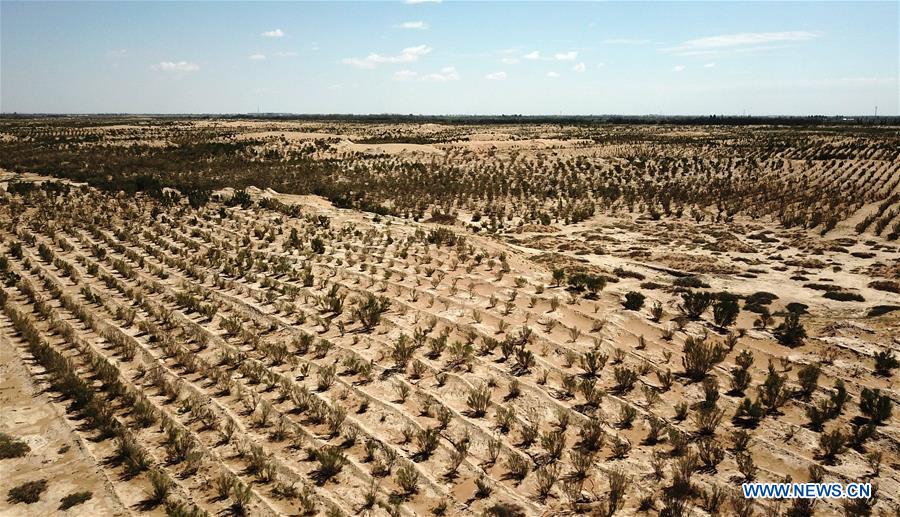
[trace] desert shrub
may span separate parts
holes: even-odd
[[[706,438],[698,441],[697,444],[698,454],[699,458],[705,467],[710,470],[714,470],[717,466],[724,459],[725,453],[724,449],[714,438]]]
[[[324,483],[340,473],[347,460],[346,456],[341,452],[339,448],[332,446],[325,446],[324,448],[311,450],[311,456],[318,462],[319,466],[316,472],[315,476],[320,483]]]
[[[530,460],[519,454],[514,452],[510,452],[506,464],[510,478],[520,482],[527,476],[530,471]]]
[[[674,381],[673,375],[670,369],[668,369],[664,372],[657,369],[656,374],[658,380],[660,384],[660,391],[665,392],[669,391]]]
[[[426,428],[417,433],[416,438],[418,449],[417,457],[423,459],[427,459],[432,455],[439,445],[439,429],[435,428]]]
[[[394,362],[396,368],[404,370],[413,356],[417,348],[415,343],[405,334],[401,334],[393,344],[390,351],[390,355]]]
[[[685,316],[690,319],[695,320],[699,319],[702,315],[709,307],[712,302],[712,294],[705,292],[689,291],[682,293],[682,298],[681,309]]]
[[[826,464],[832,464],[836,461],[836,456],[842,452],[846,445],[847,437],[839,429],[835,429],[830,432],[823,433],[820,437],[819,442],[819,455]]]
[[[8,434],[0,432],[0,459],[7,459],[25,456],[31,449],[26,443]]]
[[[535,478],[539,500],[544,501],[550,494],[559,477],[560,466],[557,463],[543,465],[536,470],[535,474]]]
[[[753,362],[753,355],[749,350],[745,350],[737,355],[736,360],[737,366],[731,369],[731,373],[732,377],[731,382],[731,393],[739,395],[743,394],[750,384],[752,379],[749,369]]]
[[[398,469],[396,476],[396,481],[404,496],[412,495],[418,491],[419,475],[413,465],[409,464],[405,464]]]
[[[516,504],[510,503],[497,503],[489,507],[485,512],[486,516],[491,517],[525,517],[527,514],[524,508]]]
[[[645,299],[645,295],[641,293],[633,291],[631,291],[625,294],[625,300],[623,301],[623,305],[626,309],[634,311],[638,311],[643,307]]]
[[[506,406],[498,406],[496,414],[497,427],[500,432],[504,434],[509,432],[513,423],[515,420],[515,407],[510,405]]]
[[[687,403],[683,401],[676,404],[674,408],[675,412],[673,417],[676,421],[680,422],[684,420],[687,416],[689,407]]]
[[[157,505],[164,503],[168,497],[172,487],[172,483],[165,473],[156,469],[150,470],[149,477],[148,475],[151,485],[151,492],[148,501],[150,504]]]
[[[772,364],[770,363],[768,367],[768,374],[763,384],[758,387],[758,402],[766,409],[768,414],[775,413],[790,397],[791,393],[786,387],[786,376],[779,375]]]
[[[874,280],[869,283],[868,287],[878,290],[888,292],[900,294],[900,283],[890,280]]]
[[[719,297],[713,305],[713,313],[715,325],[721,328],[727,327],[733,324],[736,320],[740,311],[740,308],[735,298],[730,297]]]
[[[612,458],[618,459],[622,459],[626,457],[630,451],[632,446],[629,440],[623,438],[614,437],[611,445],[611,454]]]
[[[591,419],[584,423],[579,432],[579,446],[586,451],[596,452],[602,448],[606,437],[603,431],[601,423],[595,419]]]
[[[751,439],[750,434],[746,431],[742,429],[739,429],[732,432],[732,451],[739,452],[746,451],[749,445]]]
[[[762,419],[765,414],[765,411],[759,401],[752,401],[748,398],[744,398],[739,405],[735,414],[735,420],[741,421],[750,425],[754,425]]]
[[[755,477],[758,470],[751,455],[745,452],[735,455],[735,460],[737,464],[738,470],[743,476],[746,481],[752,481]]]
[[[826,291],[822,297],[838,301],[851,301],[864,302],[865,298],[861,295],[857,293],[846,291]]]
[[[668,428],[667,433],[668,441],[671,448],[670,453],[672,456],[679,457],[683,455],[687,450],[689,441],[688,435],[677,428],[673,426]]]
[[[863,388],[860,397],[860,411],[872,422],[879,425],[890,417],[892,410],[892,402],[889,395],[882,395],[880,389]]]
[[[559,460],[562,456],[566,441],[565,432],[561,430],[553,430],[541,436],[541,445],[547,452],[547,456],[549,460],[554,461]]]
[[[896,311],[900,310],[900,305],[878,305],[870,308],[867,313],[867,317],[876,317]]]
[[[711,515],[720,515],[721,509],[727,500],[727,491],[718,485],[713,485],[710,489],[706,490],[705,489],[701,495],[702,499],[702,507]]]
[[[383,313],[387,312],[390,306],[390,301],[387,297],[381,296],[377,297],[370,293],[366,293],[363,297],[359,298],[353,311],[353,316],[362,324],[364,331],[371,331],[377,326]]]
[[[470,389],[467,398],[467,403],[470,409],[472,417],[479,418],[483,417],[486,413],[487,408],[490,402],[491,396],[491,392],[490,387],[485,384],[480,387]]]
[[[12,504],[22,503],[29,504],[37,502],[43,492],[47,490],[48,486],[48,482],[44,479],[26,482],[11,489],[8,492],[7,503]]]
[[[623,366],[617,366],[614,370],[614,376],[616,383],[613,390],[618,393],[626,393],[632,389],[638,378],[638,373],[629,367]]]
[[[694,423],[697,428],[697,433],[701,436],[709,436],[714,434],[724,415],[724,410],[715,408],[715,406],[703,406],[700,410],[694,413]]]
[[[770,305],[774,300],[778,299],[778,296],[770,292],[760,291],[761,292],[756,292],[748,296],[745,301],[745,304],[766,305]]]
[[[592,275],[585,273],[577,273],[570,276],[568,280],[570,290],[578,293],[587,292],[586,297],[592,299],[596,298],[598,293],[606,286],[606,279],[602,276]]]
[[[878,376],[890,377],[893,369],[900,367],[900,362],[894,356],[892,351],[889,350],[883,351],[875,353],[875,371]],[[2,435],[0,435],[0,450],[2,450]],[[2,452],[0,452],[0,457],[2,457]]]
[[[836,379],[833,390],[829,397],[829,408],[830,406],[829,414],[830,418],[834,418],[838,416],[842,413],[844,405],[849,398],[844,382],[840,379]]]
[[[847,438],[847,446],[864,453],[864,443],[874,436],[876,432],[876,424],[872,422],[864,424],[851,424],[850,432]]]
[[[821,431],[823,425],[830,417],[831,408],[828,400],[821,400],[817,403],[811,404],[806,408],[805,412],[809,420],[809,428],[815,431]]]
[[[693,453],[689,453],[678,458],[675,462],[672,469],[673,481],[668,493],[673,496],[680,499],[684,499],[692,495],[694,490],[691,480],[694,472],[698,466],[698,457]]]
[[[806,333],[805,329],[801,323],[799,313],[795,312],[790,312],[785,315],[783,323],[775,329],[774,334],[779,343],[786,346],[794,347],[802,343],[802,340],[806,337]]]
[[[630,482],[630,478],[620,469],[615,469],[608,472],[607,476],[609,484],[609,488],[604,515],[611,516],[623,507],[625,500],[625,494]]]
[[[802,367],[798,370],[797,375],[798,381],[800,388],[798,393],[804,400],[808,400],[818,386],[818,379],[821,372],[821,365],[814,363]]]
[[[234,514],[241,516],[246,515],[252,495],[252,488],[239,481],[236,480],[232,488],[232,492],[233,502],[231,506],[231,509]]]
[[[649,427],[647,435],[642,443],[649,445],[653,445],[657,443],[660,436],[660,432],[665,428],[665,422],[662,418],[652,415],[645,416],[645,418]]]
[[[129,432],[118,437],[116,441],[116,456],[126,464],[126,470],[131,474],[136,474],[145,470],[148,466],[148,461],[145,452]]]
[[[619,427],[624,429],[632,427],[633,422],[637,415],[637,410],[632,406],[626,403],[620,403],[619,419],[617,423]]]
[[[697,338],[693,336],[689,336],[685,341],[683,348],[684,356],[682,360],[686,375],[693,380],[702,380],[715,365],[724,360],[727,350],[715,343],[709,343],[703,338]]]
[[[77,505],[82,504],[92,498],[92,492],[88,491],[80,491],[64,496],[60,501],[59,510],[64,511]]]
[[[789,302],[785,307],[788,312],[792,313],[801,314],[807,314],[808,305],[798,302]]]
[[[699,277],[693,276],[686,276],[677,278],[673,281],[673,285],[677,287],[690,288],[694,289],[699,288],[709,288],[709,285],[702,281]]]
[[[602,370],[608,360],[608,356],[598,350],[591,350],[581,355],[579,363],[581,367],[585,372],[585,374],[594,377]]]

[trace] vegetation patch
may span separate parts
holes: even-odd
[[[48,482],[44,479],[31,481],[22,484],[9,490],[7,500],[8,503],[13,504],[20,503],[31,504],[37,502],[40,498],[41,494],[48,488]]]
[[[24,442],[8,434],[0,432],[0,459],[4,459],[15,458],[24,456],[30,451],[30,447]]]

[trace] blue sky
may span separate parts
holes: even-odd
[[[452,2],[13,2],[2,0],[0,10],[0,111],[13,112],[241,113],[246,112],[474,114],[848,114],[898,114],[899,2]]]

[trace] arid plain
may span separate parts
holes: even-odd
[[[808,121],[792,125],[486,120],[8,117],[0,120],[0,506],[2,515],[483,515],[895,515],[900,507],[900,430],[894,406],[900,339],[900,128]],[[876,495],[864,500],[749,501],[739,491],[747,480],[872,482]]]

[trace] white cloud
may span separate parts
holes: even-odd
[[[809,41],[821,37],[821,33],[805,31],[785,31],[783,32],[765,32],[728,34],[694,39],[685,41],[678,45],[660,49],[661,51],[673,53],[677,55],[700,55],[733,50],[735,51],[748,48],[769,49],[773,43],[779,43]]]
[[[343,84],[339,83],[337,83],[329,86],[328,87],[329,90],[338,90],[343,89]]]
[[[675,72],[681,72],[685,70],[686,68],[685,66],[681,65],[677,65],[673,67],[672,71]]]
[[[276,57],[294,57],[298,55],[297,52],[293,51],[279,51],[272,54]]]
[[[265,60],[266,56],[264,54],[258,53],[254,53],[256,54],[251,54],[249,57],[250,60]]]
[[[441,0],[405,0],[404,4],[405,3],[409,5],[421,4],[430,3],[441,3]]]
[[[284,37],[285,33],[280,29],[276,29],[268,31],[263,32],[261,35],[264,37],[276,38],[280,38]]]
[[[539,51],[535,50],[523,56],[523,59],[532,60],[536,60],[540,59],[540,55]]]
[[[519,59],[514,57],[502,57],[500,61],[504,64],[510,65],[519,63]]]
[[[716,63],[712,62],[711,63],[707,63],[702,66],[705,68],[712,68],[716,66]]]
[[[560,74],[556,72],[552,71],[548,72],[547,72],[546,76],[550,78],[556,78],[560,77]]]
[[[427,30],[429,27],[425,22],[421,21],[408,21],[395,26],[397,28],[411,30]]]
[[[456,81],[460,79],[459,75],[454,66],[443,67],[438,73],[427,74],[421,77],[421,80],[426,81],[439,82]]]
[[[502,81],[506,79],[507,77],[507,73],[503,71],[499,71],[499,72],[490,73],[485,76],[486,79],[491,80],[498,81]]]
[[[439,72],[424,74],[420,74],[417,72],[409,70],[402,70],[398,71],[393,74],[393,80],[398,81],[410,81],[414,80],[430,82],[440,82],[456,81],[461,78],[454,66],[443,67]]]
[[[407,70],[401,70],[393,73],[393,79],[396,81],[403,81],[410,80],[414,79],[418,77],[418,73],[413,71]]]
[[[424,45],[413,47],[404,48],[399,55],[391,56],[386,56],[374,53],[370,54],[364,58],[343,58],[342,63],[363,69],[375,69],[379,64],[392,63],[404,63],[415,62],[421,57],[426,55],[432,51],[431,47]]]
[[[572,70],[578,73],[582,73],[586,71],[586,66],[584,62],[580,62],[573,66]]]
[[[127,49],[117,49],[115,50],[111,50],[106,53],[106,57],[109,59],[120,59],[126,57],[127,53]]]
[[[184,61],[174,62],[169,62],[165,61],[152,65],[151,69],[159,71],[170,72],[179,71],[190,72],[198,70],[199,66],[194,63]]]
[[[554,55],[554,59],[562,61],[572,61],[577,58],[578,52],[576,51],[572,51],[568,52],[562,53],[557,53]]]

